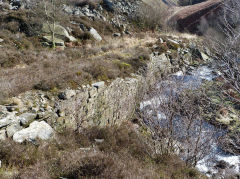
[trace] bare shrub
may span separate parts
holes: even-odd
[[[217,139],[215,136],[215,129],[206,123],[203,118],[204,108],[208,102],[206,95],[200,91],[194,90],[193,91],[184,89],[180,84],[176,84],[172,81],[164,81],[163,83],[157,84],[157,88],[150,90],[142,107],[142,113],[141,115],[145,124],[149,126],[153,132],[156,141],[157,141],[155,149],[157,153],[164,154],[178,154],[189,166],[196,166],[198,161],[199,161],[209,154],[212,146]]]
[[[153,31],[164,28],[165,24],[165,23],[166,9],[160,8],[163,6],[157,5],[149,6],[149,5],[142,3],[138,9],[138,10],[133,18],[133,20],[137,25],[139,27],[142,29],[152,30]]]
[[[85,129],[80,133],[67,130],[57,134],[57,138],[58,139],[46,142],[41,141],[33,143],[17,144],[11,141],[1,142],[0,149],[0,155],[2,163],[2,167],[7,170],[15,170],[16,175],[14,178],[24,179],[33,178],[66,178],[143,178],[159,178],[163,176],[170,179],[173,175],[176,178],[193,178],[200,175],[194,170],[185,166],[176,156],[163,156],[159,155],[155,157],[151,157],[151,150],[145,138],[131,128],[131,124],[129,123],[121,126],[115,126],[102,128],[96,127]],[[4,175],[4,171],[0,170],[0,177]],[[96,139],[103,141],[101,142],[96,142]]]
[[[239,50],[240,40],[240,23],[239,19],[240,15],[240,2],[236,0],[232,0],[230,1],[226,1],[223,5],[220,18],[218,20],[218,25],[219,29],[223,35],[223,38],[217,39],[219,37],[209,37],[211,40],[211,47],[215,53],[215,58],[222,75],[221,75],[225,82],[229,84],[228,92],[224,94],[227,94],[233,101],[240,102],[239,98],[240,92],[240,60],[239,62],[240,56]]]

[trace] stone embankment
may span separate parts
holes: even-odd
[[[10,138],[17,142],[22,142],[26,140],[31,141],[38,139],[48,139],[55,135],[53,134],[65,128],[70,128],[76,130],[93,125],[105,126],[108,125],[118,125],[131,118],[135,111],[136,106],[141,98],[141,96],[147,88],[157,80],[157,74],[161,74],[165,72],[170,72],[177,68],[185,69],[191,66],[197,65],[201,61],[206,60],[207,55],[199,50],[197,45],[184,43],[180,40],[166,38],[160,38],[156,44],[152,44],[153,53],[148,64],[145,69],[140,70],[138,74],[132,74],[130,77],[123,79],[118,78],[111,82],[98,82],[91,85],[82,86],[77,89],[67,89],[63,91],[51,91],[47,92],[41,91],[29,91],[7,100],[0,107],[0,140],[4,140]]]
[[[154,80],[154,73],[160,68],[164,69],[166,67],[160,63],[156,63],[156,60],[160,62],[167,59],[164,53],[162,55],[153,57],[146,70],[144,75],[134,75],[130,78],[122,79],[117,79],[113,81],[108,85],[103,82],[98,82],[91,85],[83,86],[77,90],[67,89],[54,96],[51,92],[35,91],[29,91],[18,96],[7,100],[4,105],[0,105],[0,140],[4,140],[8,137],[17,142],[22,142],[26,140],[32,141],[38,138],[43,139],[50,139],[54,132],[66,127],[76,129],[80,127],[86,127],[90,125],[98,125],[102,126],[119,124],[123,121],[129,119],[134,112],[137,100],[140,95],[141,89],[146,81],[150,82]],[[160,64],[162,66],[156,66]]]

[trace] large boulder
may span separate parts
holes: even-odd
[[[63,26],[59,25],[55,25],[55,35],[57,39],[60,39],[64,41],[68,41],[72,42],[77,41],[76,38],[75,39],[72,35],[71,37],[68,32]],[[48,34],[50,35],[54,28],[53,25],[49,25],[45,23],[46,24],[43,24],[42,32],[43,30],[43,32]]]
[[[54,131],[51,126],[44,121],[38,122],[39,121],[35,121],[31,123],[29,127],[21,130],[17,132],[13,135],[13,140],[16,142],[22,143],[23,142],[26,140],[28,141],[32,141],[37,139],[46,140],[50,139],[53,135]]]

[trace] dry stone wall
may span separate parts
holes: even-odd
[[[39,138],[49,139],[54,135],[54,131],[59,131],[65,128],[79,129],[93,125],[105,126],[108,125],[118,125],[131,118],[138,102],[145,89],[156,81],[155,78],[157,72],[162,72],[162,71],[170,68],[170,61],[164,54],[160,55],[151,55],[151,59],[146,69],[142,70],[142,72],[138,74],[134,74],[129,78],[123,79],[117,78],[109,84],[105,84],[105,82],[98,82],[87,86],[83,86],[77,90],[67,89],[55,95],[50,92],[36,91],[28,91],[16,97],[10,98],[4,105],[0,105],[0,140],[4,140],[7,138],[12,138],[17,142],[23,142],[24,140],[33,141]],[[39,128],[40,123],[43,127]],[[44,126],[48,126],[45,129]]]
[[[89,125],[111,125],[120,124],[121,122],[130,118],[134,112],[137,103],[145,88],[155,81],[155,77],[157,72],[165,70],[170,66],[170,62],[168,58],[163,54],[159,56],[152,55],[151,60],[147,67],[141,75],[134,74],[131,78],[121,79],[119,78],[115,80],[109,85],[107,85],[102,82],[96,83],[91,86],[87,86],[82,88],[82,90],[78,91],[75,96],[69,99],[63,100],[59,102],[60,111],[64,111],[66,116],[71,116],[72,120],[76,120],[78,127],[85,127]]]

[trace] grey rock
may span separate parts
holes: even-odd
[[[69,6],[64,5],[63,10],[67,13],[69,14],[73,14],[73,8],[72,8]]]
[[[61,117],[65,116],[65,112],[63,110],[59,109],[57,110],[57,114],[60,118]]]
[[[50,36],[43,36],[42,39],[46,42],[42,44],[45,46],[50,46],[51,43],[52,45],[52,37]],[[64,41],[64,40],[56,38],[54,40],[55,45],[58,46],[65,46]]]
[[[19,0],[12,0],[10,1],[11,9],[14,10],[18,10],[21,6],[21,1]]]
[[[103,143],[104,141],[104,139],[94,139],[96,143]]]
[[[7,108],[4,106],[0,105],[0,117],[1,115],[2,114],[7,113]]]
[[[224,169],[231,167],[230,166],[230,164],[223,160],[219,160],[221,161],[217,161],[217,163],[215,167],[217,168]]]
[[[9,125],[6,129],[7,137],[11,137],[17,132],[21,130],[22,128],[19,123],[14,123],[16,124]]]
[[[39,121],[35,121],[31,123],[29,127],[21,130],[17,132],[13,135],[13,140],[16,142],[21,143],[25,141],[25,140],[29,141],[33,141],[37,139],[46,140],[50,139],[53,136],[54,132],[54,131],[51,126],[44,121],[38,122]]]
[[[96,88],[95,87],[89,90],[89,98],[93,98],[96,97],[98,93]]]
[[[22,125],[26,125],[30,122],[34,120],[37,116],[37,114],[31,113],[24,113],[19,116],[20,122]]]
[[[169,40],[167,41],[176,45],[179,45],[179,42],[176,41],[171,39],[166,39]]]
[[[12,123],[16,123],[18,120],[17,115],[16,117],[15,113],[7,113],[3,114],[0,118],[0,128],[7,126]]]
[[[89,32],[93,37],[95,40],[100,41],[102,40],[102,38],[94,28],[90,28]]]
[[[205,61],[209,60],[210,59],[209,56],[202,52],[200,52],[201,54],[202,59]]]
[[[114,5],[112,1],[108,0],[103,0],[103,7],[107,10],[111,12],[114,12]]]
[[[160,43],[163,43],[164,42],[162,38],[159,38]]]
[[[191,49],[195,49],[197,46],[195,42],[190,42],[189,45],[190,50]]]
[[[64,41],[71,41],[69,42],[78,41],[72,36],[70,36],[68,32],[63,26],[59,25],[55,25],[55,33],[56,39],[60,39]],[[51,25],[49,25],[45,23],[46,24],[43,24],[42,32],[43,30],[43,32],[48,34],[49,35],[50,35],[53,29],[53,24]],[[49,40],[49,36],[46,36],[45,37],[46,40],[46,37],[48,37],[47,39]],[[51,39],[50,40],[51,42]]]
[[[82,12],[81,10],[77,9],[74,11],[74,15],[81,16],[79,17],[84,17],[85,16]]]
[[[170,59],[169,59],[164,53],[160,55],[159,58],[160,65],[159,65],[162,71],[163,70],[169,69],[169,67],[171,67]]]
[[[0,130],[0,141],[2,141],[6,140],[6,130],[4,129],[2,130]]]
[[[125,32],[124,30],[125,34],[130,35],[131,35],[131,31],[130,33],[127,29]]]
[[[0,38],[0,43],[4,42],[4,40]]]
[[[115,33],[114,32],[113,37],[121,37],[121,34],[119,33]]]
[[[102,81],[92,84],[92,86],[98,89],[103,88],[105,84],[105,82],[103,81]]]
[[[81,29],[81,30],[85,32],[87,30],[84,24],[80,24],[79,26]]]
[[[75,90],[71,90],[69,89],[67,90],[63,92],[62,92],[58,95],[59,99],[66,100],[71,98],[76,95],[76,91]]]

